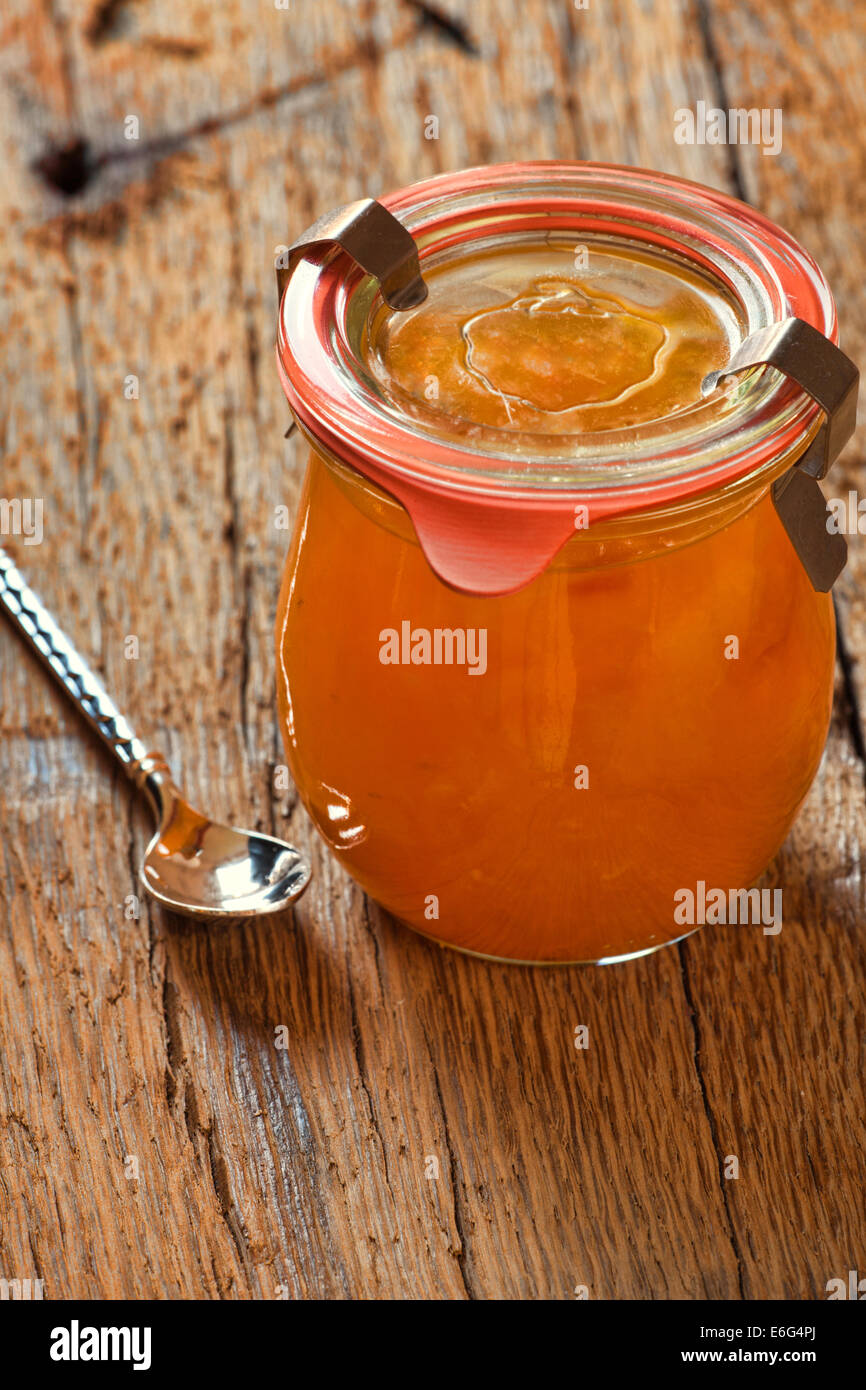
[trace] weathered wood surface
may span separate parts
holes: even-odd
[[[286,538],[273,524],[275,505],[296,500],[302,463],[273,370],[273,248],[334,204],[452,167],[514,157],[611,159],[670,170],[740,193],[803,238],[836,286],[847,349],[865,361],[866,17],[855,4],[674,2],[491,0],[426,8],[399,0],[292,0],[287,12],[259,0],[207,5],[7,1],[2,22],[2,495],[45,498],[43,545],[7,544],[128,711],[172,760],[193,798],[222,816],[288,834],[313,855],[315,882],[295,912],[253,928],[196,929],[145,905],[137,922],[123,917],[149,818],[14,636],[0,624],[0,1278],[44,1278],[46,1297],[539,1297],[702,1298],[822,1297],[827,1279],[864,1266],[864,737],[866,632],[861,541],[837,593],[842,633],[836,712],[821,774],[769,881],[785,883],[786,921],[780,938],[713,928],[653,958],[610,970],[496,968],[437,950],[382,916],[324,853],[294,799],[273,791],[273,766],[283,760],[274,720],[272,622]],[[783,109],[784,153],[674,143],[673,110],[697,102]],[[834,488],[863,487],[862,430],[835,474]],[[590,1050],[574,1051],[575,1024],[589,1024]],[[139,142],[123,139],[126,116],[139,116]],[[439,141],[423,138],[427,114],[439,116]],[[727,1154],[739,1156],[739,1180],[722,1175]],[[141,380],[137,402],[123,396],[129,373]],[[139,660],[123,655],[129,634],[139,637]]]

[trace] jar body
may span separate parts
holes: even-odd
[[[324,839],[367,893],[397,918],[445,944],[496,958],[534,962],[602,961],[652,950],[695,929],[682,915],[682,891],[745,889],[762,872],[783,841],[817,771],[831,715],[835,640],[832,600],[813,589],[763,487],[738,507],[732,520],[679,535],[618,533],[606,546],[578,533],[544,572],[522,590],[497,598],[458,593],[435,577],[401,508],[365,481],[312,453],[284,578],[276,626],[279,717],[289,763],[303,802]]]

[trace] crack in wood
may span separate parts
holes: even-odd
[[[372,943],[374,954],[374,964],[380,991],[384,998],[386,993],[382,976],[378,935],[373,927],[370,914],[370,900],[362,890],[361,894],[362,902],[362,919],[364,928]]]
[[[212,1117],[206,1129],[201,1119],[193,1081],[186,1066],[181,1031],[178,988],[165,976],[163,984],[162,1004],[167,1065],[165,1076],[166,1096],[170,1109],[174,1109],[174,1101],[180,1092],[181,1072],[183,1076],[182,1102],[184,1123],[188,1137],[196,1155],[200,1159],[199,1138],[203,1135],[207,1145],[207,1165],[219,1213],[228,1231],[242,1268],[252,1284],[252,1270],[249,1255],[249,1239],[237,1215],[226,1162],[216,1136]],[[233,1277],[227,1286],[217,1277],[217,1286],[222,1296],[234,1283]]]
[[[370,1124],[378,1140],[382,1154],[384,1180],[393,1204],[397,1206],[391,1181],[387,1147],[377,1117],[371,1093],[367,1081],[366,1057],[358,1018],[352,978],[352,962],[347,962],[347,984],[350,1012],[350,1030],[351,1044],[361,1089],[365,1098]]]
[[[247,699],[251,661],[249,645],[249,632],[252,616],[252,577],[250,565],[241,560],[242,521],[236,483],[236,463],[232,405],[227,404],[224,411],[224,494],[229,514],[229,519],[224,533],[231,552],[231,562],[238,615],[238,640],[240,664],[238,697],[239,719],[243,749],[248,754],[249,731],[247,713]]]
[[[98,420],[90,427],[87,405],[87,378],[84,347],[84,332],[78,305],[78,277],[70,253],[68,228],[62,230],[61,255],[70,286],[64,295],[70,342],[70,354],[75,382],[76,412],[79,439],[76,457],[78,490],[82,542],[86,541],[91,510],[90,490],[88,484],[88,462],[95,464],[99,440]]]
[[[448,14],[428,0],[404,0],[420,17],[420,29],[431,28],[446,41],[450,43],[469,56],[480,57],[480,49],[470,34],[468,27],[463,21]]]
[[[856,675],[856,664],[846,638],[840,605],[834,593],[834,605],[836,620],[836,642],[837,658],[842,676],[842,684],[847,706],[847,715],[846,724],[855,753],[863,768],[864,779],[866,779],[866,734],[864,734],[864,717],[861,706]]]
[[[573,83],[578,71],[580,56],[580,44],[574,10],[569,7],[563,7],[561,15],[562,40],[556,55],[563,80],[562,103],[568,115],[572,132],[576,134],[580,105]],[[575,157],[584,158],[583,151],[578,148]]]
[[[42,1280],[44,1285],[45,1279],[44,1269],[35,1249],[32,1231],[28,1228],[27,1233],[27,1239],[35,1272],[36,1278]]]
[[[170,981],[167,972],[163,978],[163,984],[161,1002],[164,1028],[166,1065],[164,1081],[166,1098],[171,1110],[178,1091],[178,1082],[175,1073],[175,1062],[179,1060],[181,1053],[181,1045],[177,1007],[173,997],[177,992],[176,986]]]
[[[67,197],[76,196],[87,186],[97,171],[98,164],[87,141],[79,136],[48,148],[33,164],[34,169],[48,185]]]
[[[243,233],[237,196],[231,180],[227,157],[222,162],[222,175],[224,182],[227,217],[230,233],[230,278],[239,304],[243,305],[246,356],[250,375],[250,402],[257,431],[260,424],[259,346],[256,319],[252,306],[243,292]]]
[[[129,142],[127,146],[96,151],[80,130],[58,143],[50,145],[32,166],[50,186],[66,196],[72,197],[84,191],[96,178],[101,171],[112,165],[125,165],[162,158],[179,151],[193,141],[234,127],[301,94],[317,90],[327,92],[339,77],[358,68],[368,68],[379,63],[382,51],[371,35],[344,55],[334,57],[326,71],[302,74],[272,88],[264,88],[231,110],[207,116],[178,131],[166,133],[151,140]],[[388,47],[390,55],[417,42],[419,28],[415,27]]]
[[[715,38],[710,17],[710,0],[695,0],[699,31],[702,40],[705,56],[712,73],[715,89],[715,98],[720,108],[726,111],[730,108],[723,63]],[[725,147],[728,173],[736,197],[743,201],[748,201],[746,192],[744,175],[739,156],[739,148],[736,144],[728,142]]]
[[[248,1238],[237,1215],[226,1162],[215,1133],[212,1121],[206,1133],[210,1175],[219,1210],[230,1235],[242,1269],[251,1279],[251,1270],[248,1246]]]
[[[449,1169],[449,1180],[451,1191],[452,1214],[461,1249],[452,1252],[458,1268],[462,1284],[468,1300],[474,1301],[476,1297],[468,1278],[467,1261],[468,1242],[464,1226],[462,1206],[458,1193],[457,1162],[450,1136],[448,1122],[437,1069],[433,1060],[428,1041],[425,1037],[433,1082],[442,1121],[444,1139]]]
[[[60,58],[59,73],[66,111],[67,121],[74,126],[79,124],[75,76],[71,47],[68,38],[69,20],[63,12],[58,10],[55,0],[46,0],[45,11],[56,35]]]
[[[83,27],[84,38],[92,45],[97,47],[119,37],[123,25],[124,13],[127,8],[128,0],[98,0],[93,5]]]
[[[317,89],[327,90],[337,78],[359,67],[369,67],[378,63],[382,53],[374,37],[368,36],[348,53],[334,58],[326,71],[300,75],[272,88],[264,88],[231,110],[205,117],[178,131],[120,147],[96,151],[89,140],[80,132],[48,147],[32,166],[48,185],[66,197],[79,196],[108,166],[158,159],[179,151],[192,141],[233,127],[302,93]],[[454,20],[424,0],[404,0],[420,17],[420,23],[388,46],[390,55],[413,45],[426,27],[431,27],[446,40],[471,56],[480,57],[480,50],[461,21]],[[116,0],[107,0],[97,10],[95,21],[97,38],[90,41],[99,43],[114,35],[108,32],[119,5]],[[67,59],[64,63],[64,75],[68,93],[67,105],[71,124],[80,125],[73,115],[76,108],[70,67]],[[198,56],[190,50],[187,56]]]
[[[715,1117],[710,1103],[700,1058],[702,1041],[699,1021],[693,998],[685,951],[685,942],[680,942],[676,945],[680,966],[680,973],[693,1036],[693,1060],[705,1114],[709,1127],[712,1146],[717,1160],[721,1195],[727,1222],[731,1247],[736,1262],[739,1296],[742,1301],[746,1300],[743,1259],[733,1220],[724,1173],[724,1164]]]
[[[130,893],[138,899],[140,917],[145,919],[144,924],[147,934],[147,948],[148,974],[152,988],[156,988],[154,955],[159,940],[155,928],[156,912],[151,909],[151,902],[140,880],[139,871],[140,867],[136,844],[135,821],[135,811],[139,796],[133,793],[127,799],[127,861],[130,877]]]

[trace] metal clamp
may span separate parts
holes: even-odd
[[[822,407],[826,418],[809,448],[796,466],[813,478],[823,478],[831,465],[853,434],[855,426],[859,380],[859,369],[841,350],[812,325],[796,317],[791,317],[754,332],[742,342],[725,368],[711,373],[702,382],[702,393],[708,396],[722,378],[758,366],[769,365],[789,376]]]
[[[769,365],[786,374],[811,396],[824,411],[825,418],[810,445],[794,466],[773,484],[772,495],[775,508],[816,590],[827,592],[846,564],[847,544],[842,534],[828,531],[828,509],[817,480],[823,478],[855,430],[860,372],[854,363],[821,332],[800,318],[790,317],[753,333],[743,341],[725,368],[711,373],[702,382],[702,394],[709,395],[724,377],[759,366]]]
[[[280,300],[299,261],[311,251],[330,246],[342,249],[366,272],[378,280],[386,303],[395,310],[408,310],[421,304],[427,297],[427,287],[421,276],[417,245],[410,233],[382,204],[368,198],[341,207],[320,218],[278,258],[276,268],[278,293]]]
[[[366,272],[378,280],[383,298],[392,309],[403,311],[416,307],[427,299],[428,289],[420,273],[418,248],[411,234],[382,204],[368,198],[340,207],[320,218],[289,247],[281,248],[275,264],[279,305],[291,277],[298,264],[309,252],[329,247],[342,249]],[[294,417],[285,437],[289,437],[296,427]]]

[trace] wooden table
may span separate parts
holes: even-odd
[[[451,168],[516,157],[612,160],[669,170],[737,193],[788,227],[818,257],[837,293],[847,351],[866,363],[866,81],[866,14],[853,3],[594,0],[477,0],[469,4],[347,0],[197,4],[7,0],[2,25],[2,496],[44,498],[44,542],[5,542],[135,721],[169,757],[192,798],[217,815],[291,837],[314,858],[315,881],[296,911],[252,927],[193,928],[145,903],[130,917],[150,818],[11,631],[0,623],[0,1149],[0,1278],[43,1278],[45,1298],[571,1298],[582,1284],[593,1298],[824,1298],[827,1280],[866,1267],[863,1197],[866,952],[864,945],[864,549],[857,537],[837,592],[840,626],[837,702],[826,755],[804,812],[765,882],[785,887],[786,924],[780,937],[711,927],[684,945],[626,966],[542,971],[485,965],[429,946],[376,910],[325,852],[293,795],[273,786],[283,756],[275,723],[272,624],[287,535],[275,525],[276,508],[296,502],[303,463],[274,370],[274,250],[333,205]],[[784,150],[675,143],[674,111],[697,103],[783,110]],[[862,485],[862,431],[827,482],[832,496]],[[575,1025],[589,1025],[590,1049],[574,1049]],[[439,117],[439,139],[425,139],[426,116]]]

